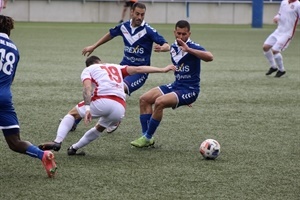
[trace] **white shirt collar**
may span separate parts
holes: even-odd
[[[8,35],[5,33],[0,33],[0,36],[5,38],[9,39]]]

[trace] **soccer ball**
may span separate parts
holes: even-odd
[[[199,148],[199,151],[204,158],[207,159],[215,159],[219,156],[220,152],[220,145],[216,140],[212,139],[206,139],[206,140],[202,142]]]

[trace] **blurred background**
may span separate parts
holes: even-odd
[[[273,24],[272,19],[277,13],[281,0],[140,0],[140,2],[146,3],[147,9],[145,20],[150,23],[172,24],[181,19],[187,19],[190,23],[197,24],[249,24],[258,23],[258,27],[262,24]],[[7,8],[2,11],[2,14],[12,16],[16,21],[31,22],[89,22],[110,23],[119,22],[124,3],[124,0],[8,0]],[[126,14],[129,20],[129,11]]]

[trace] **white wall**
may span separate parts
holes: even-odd
[[[7,8],[2,11],[2,14],[12,16],[16,21],[37,22],[105,22],[112,23],[117,22],[120,20],[123,4],[118,1],[114,2],[87,2],[83,3],[83,1],[53,1],[43,0],[37,1],[24,0],[20,1],[8,1]],[[235,3],[218,4],[220,3],[190,3],[189,10],[189,18],[187,18],[186,7],[186,3],[146,3],[147,9],[145,20],[150,23],[174,23],[181,19],[187,19],[191,23],[218,24],[252,24],[252,5],[248,3],[239,4]],[[275,3],[273,4],[264,4],[263,24],[271,24],[273,16],[278,12],[279,4]]]

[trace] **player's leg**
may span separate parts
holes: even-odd
[[[189,105],[196,101],[197,98],[199,94],[197,91],[187,90],[178,90],[180,91],[176,91],[169,93],[168,93],[157,98],[155,102],[152,117],[150,118],[149,125],[148,129],[145,135],[146,138],[149,139],[153,136],[162,119],[163,115],[163,110],[166,108],[172,108],[174,109],[180,106],[187,105]]]
[[[100,117],[99,120],[96,125],[85,133],[78,142],[72,145],[68,148],[68,155],[77,155],[77,150],[87,145],[98,138],[101,134],[106,128],[107,127],[114,125],[116,123],[121,121],[124,116],[125,112],[125,110],[124,106],[117,102],[113,100],[109,99],[100,99],[95,102],[98,105],[90,108],[93,116],[97,116]]]
[[[288,35],[284,35],[280,37],[278,37],[278,41],[276,43],[272,48],[274,56],[275,61],[278,67],[278,70],[275,76],[276,77],[278,78],[282,76],[286,73],[283,62],[283,58],[281,52],[285,50],[289,45],[291,40],[289,36]]]
[[[137,90],[142,87],[145,83],[148,77],[148,74],[136,74],[134,75],[133,75],[125,77],[124,82],[124,89],[125,93],[129,95],[133,92]],[[118,123],[112,126],[106,128],[107,133],[111,133],[115,131],[116,131],[120,124],[120,122],[118,122]]]
[[[67,115],[65,115],[63,119],[61,121],[57,130],[56,138],[52,141],[43,143],[38,146],[41,150],[50,150],[59,151],[62,143],[70,131],[73,126],[74,122],[77,119],[81,119],[82,117],[80,116],[84,116],[85,112],[84,104],[85,103],[81,102],[80,103],[69,111]]]
[[[128,2],[125,2],[123,6],[121,17],[121,21],[120,19],[119,23],[122,23],[124,20],[126,13],[127,10],[129,6]]]
[[[32,157],[37,158],[41,160],[48,175],[51,178],[55,176],[57,168],[54,158],[54,154],[52,152],[48,151],[43,151],[41,150],[36,146],[27,141],[22,141],[20,138],[19,128],[15,128],[11,129],[3,129],[3,133],[6,141],[8,145],[11,150],[19,153],[26,154]]]
[[[131,142],[131,145],[139,148],[153,146],[155,142],[153,136],[156,130],[159,125],[162,118],[163,113],[163,109],[170,107],[176,107],[178,101],[177,97],[175,93],[167,93],[169,94],[162,95],[157,98],[156,99],[154,105],[154,109],[151,117],[150,117],[147,131],[145,132],[143,136]]]
[[[3,9],[5,9],[7,4],[7,1],[9,0],[2,0],[3,2]]]
[[[160,86],[160,88],[165,95],[160,96],[156,99],[154,105],[154,109],[151,118],[150,117],[148,128],[146,132],[143,136],[136,140],[131,142],[131,145],[141,148],[142,147],[146,147],[151,146],[155,143],[154,142],[153,136],[161,121],[163,116],[163,110],[166,108],[172,108],[174,109],[180,106],[185,105],[189,105],[196,101],[197,98],[199,94],[198,91],[186,90],[182,90],[178,91],[170,92],[166,86]],[[165,92],[168,91],[168,93]]]
[[[270,67],[266,75],[269,75],[278,70],[277,67],[274,56],[272,49],[273,45],[276,43],[277,39],[274,34],[271,34],[265,41],[263,45],[263,51],[266,58],[268,62]]]
[[[152,107],[158,97],[162,96],[163,94],[159,87],[155,87],[157,88],[152,88],[152,89],[145,93],[139,98],[140,114],[140,122],[142,129],[142,134],[144,135],[146,132],[148,128],[148,124],[153,112]]]
[[[4,0],[0,0],[0,13],[1,11],[4,7]]]

